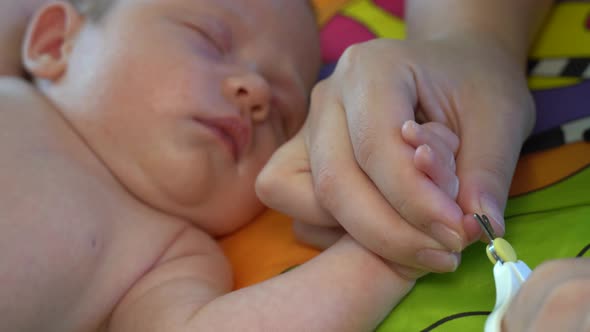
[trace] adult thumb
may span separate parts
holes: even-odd
[[[502,236],[505,231],[505,221],[503,215],[512,178],[523,142],[533,123],[532,117],[526,116],[513,112],[488,112],[484,115],[472,118],[472,123],[467,123],[461,129],[461,145],[457,157],[457,173],[460,183],[458,202],[465,214],[463,223],[469,243],[476,241],[482,235],[481,228],[473,216],[473,213],[483,214],[488,217],[497,236]]]

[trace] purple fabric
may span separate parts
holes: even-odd
[[[533,96],[536,104],[537,112],[537,121],[532,133],[536,134],[574,120],[590,116],[590,81],[584,81],[576,85],[560,88],[555,88],[544,90],[533,91]]]

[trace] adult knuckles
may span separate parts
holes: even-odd
[[[355,72],[365,72],[368,68],[368,67],[377,69],[381,71],[385,69],[381,66],[385,63],[379,62],[375,67],[375,54],[382,54],[388,63],[395,63],[393,60],[405,55],[404,48],[397,45],[400,45],[400,41],[384,38],[381,38],[355,44],[348,46],[342,54],[338,62],[336,73],[338,75],[346,75]],[[367,59],[373,59],[368,63]]]
[[[313,184],[314,192],[321,206],[322,206],[329,210],[334,210],[338,195],[336,195],[342,188],[343,179],[345,175],[341,173],[332,165],[330,166],[320,166],[315,173]]]
[[[385,142],[378,142],[377,137],[377,130],[367,125],[359,125],[354,133],[355,137],[353,139],[353,151],[357,162],[362,169],[371,177],[371,173],[373,173],[374,167],[374,163],[379,161],[380,152],[378,148],[381,145]]]
[[[325,97],[330,80],[329,78],[323,80],[319,82],[312,88],[311,94],[311,98],[312,104],[315,100],[316,102],[321,100]]]
[[[354,44],[346,48],[338,61],[337,68],[337,74],[348,73],[355,68],[360,64],[364,63],[365,56],[365,52],[367,48],[367,43],[361,43],[357,44]]]

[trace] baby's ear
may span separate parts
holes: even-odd
[[[36,78],[48,79],[54,81],[60,78],[66,69],[68,60],[75,37],[83,21],[83,17],[78,12],[72,5],[64,1],[52,1],[51,3],[41,8],[35,15],[29,24],[23,45],[23,50],[22,55],[25,68]]]

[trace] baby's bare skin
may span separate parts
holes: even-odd
[[[115,179],[47,100],[28,84],[16,79],[1,79],[0,84],[0,144],[2,172],[0,172],[0,218],[3,222],[0,240],[3,256],[0,274],[0,298],[12,300],[0,302],[1,331],[93,331],[106,322],[113,308],[137,282],[147,275],[152,275],[166,263],[184,256],[203,254],[207,257],[199,267],[228,292],[231,286],[231,275],[220,249],[210,237],[184,221],[159,212],[131,196]],[[29,326],[21,326],[21,322],[30,322]]]
[[[296,132],[305,118],[306,99],[316,77],[320,57],[310,4],[291,0],[257,0],[246,3],[229,0],[119,0],[100,21],[91,21],[71,3],[57,0],[41,8],[29,24],[22,52],[23,63],[35,83],[13,78],[0,78],[0,262],[0,331],[245,331],[278,330],[356,331],[374,328],[414,283],[395,274],[381,259],[346,236],[316,258],[291,272],[232,293],[231,268],[213,237],[227,234],[250,222],[264,208],[254,193],[255,176],[277,147]]]
[[[46,99],[24,81],[0,78],[0,126],[1,138],[0,206],[2,267],[0,274],[0,331],[257,331],[282,329],[287,331],[322,330],[357,331],[374,327],[409,290],[414,283],[396,275],[377,257],[346,236],[315,259],[288,273],[263,283],[231,293],[231,269],[216,242],[195,226],[155,210],[130,195],[118,182]],[[299,318],[292,322],[294,313]]]

